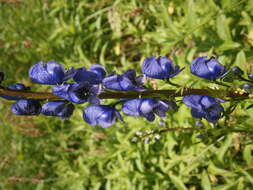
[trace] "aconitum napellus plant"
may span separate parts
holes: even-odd
[[[163,118],[177,111],[181,102],[190,108],[191,114],[195,119],[204,119],[211,123],[217,123],[219,119],[223,116],[225,110],[222,104],[230,99],[239,99],[246,98],[251,95],[253,84],[253,74],[248,72],[248,80],[243,77],[244,72],[237,66],[227,68],[223,65],[214,57],[209,58],[205,56],[195,58],[190,65],[190,70],[192,74],[200,78],[207,79],[212,82],[220,84],[228,88],[227,83],[234,80],[247,81],[239,91],[218,91],[206,89],[193,89],[182,87],[180,92],[179,88],[180,84],[167,90],[156,90],[147,88],[149,80],[161,80],[172,85],[174,84],[168,81],[180,74],[183,70],[170,59],[166,57],[159,56],[159,57],[152,56],[144,59],[141,68],[142,74],[137,74],[138,70],[129,69],[120,74],[114,72],[108,73],[103,65],[95,64],[88,69],[86,67],[65,69],[62,65],[54,61],[45,62],[41,61],[31,67],[29,71],[29,77],[34,82],[43,85],[51,85],[52,93],[45,93],[33,92],[23,84],[19,83],[2,86],[5,76],[3,72],[0,72],[0,97],[6,99],[15,101],[12,105],[12,112],[16,115],[41,115],[58,117],[62,119],[69,119],[75,110],[75,104],[84,104],[83,115],[83,120],[93,126],[98,126],[104,128],[111,127],[117,121],[123,121],[123,114],[130,116],[145,118],[148,122],[152,122],[158,117]],[[103,99],[115,99],[115,103],[105,104]]]

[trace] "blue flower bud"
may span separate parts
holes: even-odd
[[[41,105],[40,105],[39,101],[30,99],[19,99],[21,100],[17,100],[13,105],[12,103],[12,113],[16,115],[38,115],[40,113],[41,109]]]
[[[248,76],[249,79],[252,80],[253,80],[253,73],[249,73]]]
[[[230,69],[232,73],[233,72],[235,75],[239,75],[240,76],[244,74],[244,72],[237,66],[235,66]]]
[[[123,121],[123,120],[119,112],[114,108],[110,106],[104,105],[91,105],[84,108],[83,117],[84,121],[85,121],[91,125],[94,126],[98,125],[103,128],[105,128],[109,127],[114,124],[117,118]]]
[[[103,78],[106,76],[106,72],[104,67],[101,65],[97,64],[93,64],[88,71],[85,67],[84,67],[77,69],[76,72],[75,76],[72,78],[77,82],[89,82],[91,84],[98,84],[102,83]]]
[[[55,116],[59,117],[63,119],[69,119],[69,118],[73,113],[74,109],[74,105],[72,103],[68,103],[65,101],[57,100],[59,101],[54,101],[46,102],[42,107],[41,113],[48,116]]]
[[[165,101],[157,100],[149,98],[142,98],[138,99],[135,99],[129,100],[123,103],[122,108],[122,110],[125,114],[134,116],[139,117],[137,116],[144,117],[149,121],[154,121],[155,117],[155,114],[163,118],[164,117],[166,116],[166,112],[170,109],[172,109],[176,110],[177,108],[175,102],[171,101]]]
[[[100,101],[97,97],[101,90],[101,87],[98,85],[92,85],[88,82],[82,82],[80,83],[63,83],[62,85],[54,86],[53,89],[52,88],[54,94],[60,97],[70,101],[74,103],[81,104],[87,102],[89,102],[94,104],[98,104],[101,102]]]
[[[121,75],[115,74],[113,74],[103,79],[103,86],[108,89],[119,90],[123,91],[136,90],[143,90],[145,89],[139,87],[145,82],[144,76],[140,76],[136,77],[136,72],[133,70],[127,70],[126,72]]]
[[[243,88],[246,92],[251,93],[253,90],[253,86],[251,84],[245,83],[244,85],[243,83]]]
[[[29,76],[33,82],[39,83],[40,84],[57,85],[61,84],[65,81],[71,78],[75,75],[76,70],[72,68],[70,70],[66,71],[65,71],[64,67],[56,62],[52,61],[47,62],[47,63],[40,61],[40,62],[32,66],[29,71]]]
[[[17,84],[12,84],[7,86],[6,89],[11,90],[28,90],[29,88],[24,85],[20,83],[15,83]],[[5,96],[4,95],[0,96],[0,97],[4,98],[8,100],[17,100],[21,98],[10,96]]]
[[[214,123],[221,117],[221,113],[224,112],[224,108],[218,103],[224,101],[222,100],[208,96],[194,95],[188,95],[183,97],[183,103],[190,107],[191,107],[191,113],[193,117],[198,118],[204,118],[208,121]]]
[[[212,57],[209,59],[208,60],[206,56],[202,57],[199,57],[193,60],[193,61],[190,67],[191,73],[199,77],[204,78],[210,80],[214,80],[222,77],[226,70],[224,66],[219,63],[214,57]]]
[[[146,58],[143,62],[142,67],[142,72],[147,76],[151,78],[162,79],[167,79],[175,76],[181,72],[184,68],[182,69],[179,68],[179,66],[175,66],[171,60],[165,57],[159,57],[157,58],[153,56],[153,57]]]

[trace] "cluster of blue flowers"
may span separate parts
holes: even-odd
[[[143,91],[147,90],[143,85],[147,77],[156,79],[167,80],[179,74],[184,68],[180,69],[180,67],[173,64],[172,60],[165,57],[149,57],[144,60],[141,68],[143,75],[137,76],[135,70],[128,70],[122,74],[113,73],[108,76],[105,69],[102,65],[94,64],[88,69],[84,67],[76,69],[72,68],[67,70],[61,65],[53,61],[46,62],[39,62],[31,67],[29,71],[29,77],[33,82],[45,85],[52,85],[52,93],[65,100],[57,100],[45,102],[42,106],[40,100],[28,99],[20,99],[16,97],[8,96],[0,96],[3,98],[16,101],[12,106],[12,112],[17,115],[35,115],[42,114],[48,116],[56,116],[67,120],[72,114],[75,108],[73,104],[82,104],[87,102],[90,104],[83,109],[83,120],[93,126],[99,125],[104,128],[109,127],[114,124],[117,119],[123,120],[120,112],[116,109],[116,105],[122,103],[122,112],[127,115],[146,118],[149,121],[154,121],[156,115],[163,118],[168,110],[177,111],[177,104],[171,100],[167,100],[148,98],[123,99],[114,104],[108,105],[102,105],[98,95],[102,92],[111,90],[122,91]],[[209,59],[206,57],[199,57],[194,59],[190,67],[191,73],[201,78],[212,80],[221,79],[224,81],[231,81],[240,78],[243,73],[238,67],[234,67],[228,70],[213,57]],[[188,95],[184,96],[182,102],[191,108],[191,113],[194,118],[203,118],[210,122],[215,123],[221,116],[225,109],[219,104],[225,101],[208,96],[197,95]],[[9,90],[23,91],[30,90],[25,85],[19,83],[10,85],[5,88]],[[0,71],[0,84],[4,79],[4,74]],[[71,80],[74,82],[66,82]]]

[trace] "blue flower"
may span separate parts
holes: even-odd
[[[123,103],[122,107],[122,111],[126,114],[128,115],[145,117],[148,121],[153,121],[155,118],[155,114],[161,117],[165,117],[168,110],[171,109],[177,110],[177,105],[172,101],[163,101],[154,99],[146,98],[141,98],[139,99],[135,99],[129,100]]]
[[[72,78],[77,82],[89,82],[91,84],[98,84],[102,83],[103,78],[106,76],[106,72],[104,67],[101,65],[97,64],[93,64],[88,71],[85,67],[84,67],[77,69],[76,72],[75,76]]]
[[[12,103],[12,113],[14,113],[16,115],[37,115],[39,114],[41,110],[41,106],[39,102],[40,101],[29,99],[19,99],[21,100],[17,100],[13,105]]]
[[[52,88],[54,94],[60,97],[70,101],[74,103],[81,104],[87,102],[89,102],[94,104],[98,104],[101,102],[100,101],[97,97],[101,90],[101,87],[98,85],[92,85],[88,82],[82,82],[80,83],[64,83],[61,85],[54,86],[53,89]]]
[[[59,117],[63,119],[68,119],[72,114],[74,110],[74,105],[72,103],[68,103],[65,101],[57,100],[59,101],[54,101],[46,102],[42,107],[41,113],[48,116],[55,116]]]
[[[199,77],[204,78],[210,80],[214,80],[222,77],[223,75],[226,71],[225,67],[218,62],[218,60],[213,57],[212,57],[209,59],[208,60],[206,56],[202,57],[199,57],[193,60],[193,61],[190,67],[191,73]]]
[[[76,70],[72,68],[70,70],[66,71],[65,71],[64,67],[56,62],[52,61],[47,62],[47,63],[40,61],[40,62],[32,66],[29,70],[29,76],[33,82],[39,83],[40,84],[57,85],[61,84],[65,81],[71,78],[75,75]]]
[[[193,117],[198,118],[203,118],[210,122],[215,123],[221,117],[221,113],[224,112],[224,108],[218,103],[220,102],[224,102],[223,100],[215,98],[209,96],[195,95],[188,95],[183,97],[183,103],[190,107],[191,107],[191,113]]]
[[[103,79],[103,86],[108,89],[118,90],[122,91],[137,90],[143,90],[145,89],[139,87],[144,83],[144,79],[145,80],[143,75],[137,77],[136,74],[137,73],[133,70],[127,70],[126,72],[121,75],[115,74],[113,74]]]
[[[17,84],[12,84],[7,86],[6,89],[11,90],[28,90],[29,88],[24,85],[20,83],[15,83]],[[21,98],[10,96],[5,96],[4,95],[0,96],[0,97],[4,98],[8,100],[17,100]]]
[[[143,61],[142,68],[142,72],[147,76],[151,78],[162,79],[166,79],[171,78],[175,76],[181,72],[181,71],[185,68],[181,69],[177,65],[175,66],[171,60],[165,57],[159,57],[157,58],[153,56],[148,58],[147,58]]]
[[[117,118],[123,121],[123,120],[119,112],[114,108],[110,106],[104,105],[89,105],[91,106],[87,106],[84,110],[83,115],[84,122],[85,121],[91,125],[94,126],[98,125],[102,127],[102,128],[106,128],[109,127],[115,123],[116,118]]]

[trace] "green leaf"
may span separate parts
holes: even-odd
[[[220,38],[225,41],[230,41],[232,40],[230,32],[230,30],[227,19],[226,19],[225,15],[221,15],[217,16],[216,22],[217,26],[217,33]]]
[[[178,190],[187,190],[186,186],[184,184],[180,178],[176,176],[171,173],[169,173],[169,176],[172,182]]]
[[[247,171],[243,170],[241,170],[241,174],[242,172],[246,177],[246,178],[253,186],[253,178]]]
[[[232,143],[233,138],[232,134],[229,134],[226,139],[222,146],[220,147],[217,153],[217,157],[220,162],[224,162],[224,156],[226,152]]]
[[[217,50],[215,51],[221,51],[222,52],[223,51],[232,50],[237,48],[241,46],[239,43],[231,41],[226,41],[215,49]]]
[[[253,149],[253,145],[246,145],[243,151],[243,158],[246,162],[248,166],[252,166],[253,164],[253,158],[252,153]]]
[[[242,50],[237,54],[236,59],[234,64],[238,66],[245,67],[246,62],[247,64],[246,57],[246,56],[243,50]]]
[[[196,10],[194,1],[192,0],[189,0],[185,2],[188,2],[187,7],[187,25],[189,29],[190,29],[196,26],[196,19],[195,10]]]
[[[211,190],[211,184],[208,176],[206,171],[205,169],[202,173],[201,181],[201,185],[203,189],[204,190]]]
[[[44,181],[42,181],[38,183],[35,190],[43,190],[44,185]]]
[[[210,164],[208,166],[208,170],[211,174],[224,176],[227,177],[234,177],[235,175],[233,172],[219,168],[214,165],[212,161],[210,161]]]

